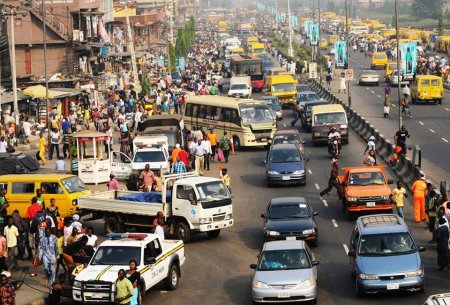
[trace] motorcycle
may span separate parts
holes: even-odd
[[[341,139],[337,137],[333,137],[335,138],[329,139],[328,146],[328,152],[330,156],[338,156],[340,155],[341,147]]]

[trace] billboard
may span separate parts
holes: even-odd
[[[401,60],[401,64],[402,76],[404,80],[413,80],[416,73],[417,67],[417,42],[413,42],[409,43],[400,43]]]
[[[311,21],[305,21],[304,24],[304,31],[309,38],[310,36],[310,28],[313,22]]]
[[[344,40],[339,40],[334,43],[335,53],[335,61],[336,67],[344,67],[347,61],[347,49],[346,41]]]
[[[317,24],[312,24],[310,27],[310,41],[312,46],[317,46],[319,41],[319,25]]]

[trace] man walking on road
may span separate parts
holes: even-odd
[[[405,188],[402,187],[402,185],[401,181],[397,181],[397,188],[395,188],[392,192],[391,199],[396,206],[398,214],[401,218],[404,218],[404,198],[407,198],[408,196],[407,192],[406,192]]]
[[[397,132],[394,137],[394,140],[397,146],[399,146],[402,148],[401,152],[398,153],[398,155],[405,155],[407,147],[406,146],[406,138],[409,138],[410,136],[408,131],[405,126],[406,125],[402,125],[400,130],[398,131]]]
[[[339,198],[341,198],[341,192],[339,187],[338,174],[338,160],[337,156],[334,156],[333,158],[329,181],[328,182],[328,187],[322,191],[320,193],[320,199],[324,199],[322,198],[324,194],[328,194],[332,189],[334,187],[336,188],[339,195]]]
[[[418,222],[423,221],[426,219],[425,212],[425,199],[427,188],[426,179],[423,175],[421,178],[413,183],[412,187],[414,203],[414,218],[416,223],[420,223]]]

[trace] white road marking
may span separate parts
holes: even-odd
[[[346,246],[346,244],[343,244],[344,249],[346,253],[347,256],[349,251],[347,244]]]
[[[283,126],[285,129],[287,125],[284,123]]]
[[[378,98],[381,98],[381,95],[377,95]]]
[[[450,111],[450,109],[449,108],[445,108],[446,111]]]
[[[423,126],[424,126],[424,123],[420,121],[418,123]]]
[[[394,107],[398,106],[396,104],[392,104],[393,108]]]
[[[370,90],[368,89],[370,88],[366,87],[367,90]]]
[[[318,184],[316,182],[315,185],[316,189],[318,189],[319,191],[320,188]]]
[[[374,94],[375,94],[375,92],[371,90],[371,93]]]
[[[312,175],[312,171],[309,169],[308,168],[308,172],[311,176]]]
[[[324,206],[328,207],[327,201],[326,200],[322,200],[324,205]]]
[[[434,133],[436,132],[432,129],[429,129],[430,132]]]
[[[335,219],[332,219],[332,222],[335,228],[338,228],[338,225]]]
[[[441,138],[444,142],[448,143],[449,141],[447,139],[443,138]]]

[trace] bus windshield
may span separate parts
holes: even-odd
[[[271,90],[275,93],[284,92],[290,92],[295,91],[294,88],[294,84],[292,83],[285,83],[283,84],[277,84],[272,86],[273,88],[273,90]]]
[[[345,115],[344,113],[324,113],[322,114],[318,114],[314,116],[314,120],[316,124],[346,124],[346,120]]]
[[[255,106],[242,106],[240,109],[240,114],[242,119],[242,123],[247,126],[250,124],[261,123],[272,123],[273,119],[273,117],[271,112],[267,105],[259,105]]]

